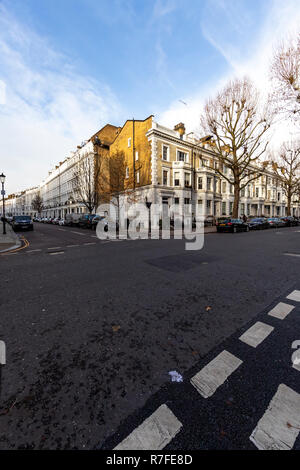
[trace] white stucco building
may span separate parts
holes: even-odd
[[[135,178],[137,199],[159,204],[161,213],[172,206],[182,211],[184,205],[189,205],[191,214],[216,217],[231,215],[234,200],[233,185],[215,171],[218,162],[212,146],[205,139],[197,140],[192,133],[186,134],[184,124],[180,123],[173,130],[156,123],[151,116],[143,121],[135,121],[135,133],[131,136],[131,121],[127,121],[122,129],[107,124],[101,131],[107,140],[106,149],[113,152],[114,145],[123,147],[129,161],[143,162],[142,171],[136,171]],[[94,158],[95,147],[91,138],[80,146],[67,158],[56,166],[40,184],[39,186],[10,197],[6,201],[6,213],[14,215],[23,214],[36,215],[36,211],[32,209],[32,200],[38,192],[42,198],[44,206],[41,216],[54,217],[64,217],[69,213],[83,213],[88,211],[83,203],[76,199],[73,182],[75,165],[83,158]],[[287,203],[283,188],[271,169],[263,168],[260,163],[256,168],[261,175],[257,180],[250,182],[240,194],[239,216],[283,216],[287,214],[286,209]],[[299,198],[293,197],[291,215],[300,216]],[[226,175],[230,178],[230,169],[222,168]],[[144,174],[140,176],[145,167]]]

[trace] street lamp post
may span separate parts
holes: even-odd
[[[3,234],[6,234],[5,216],[5,194],[4,185],[6,176],[2,173],[0,176],[0,181],[2,185],[1,196],[2,194],[3,210],[3,215],[2,219],[3,223]]]
[[[150,238],[151,230],[151,208],[152,202],[148,201],[147,195],[145,199],[146,206],[148,209],[148,235]]]

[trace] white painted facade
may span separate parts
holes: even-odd
[[[199,147],[199,142],[190,135],[184,134],[181,139],[179,132],[165,127],[153,121],[152,126],[148,131],[146,135],[151,145],[151,185],[136,188],[136,199],[143,202],[147,201],[160,205],[160,215],[167,207],[171,216],[173,216],[169,208],[176,206],[175,213],[183,210],[184,205],[189,204],[193,215],[214,216],[231,215],[234,198],[232,185],[216,173],[215,168],[217,160],[212,149],[208,144]],[[59,163],[48,175],[46,179],[36,188],[32,188],[6,200],[6,213],[14,215],[26,214],[37,215],[31,205],[33,197],[39,192],[43,200],[44,208],[41,216],[52,217],[63,217],[69,213],[87,213],[86,207],[75,198],[73,189],[74,167],[83,158],[94,158],[94,147],[92,141],[87,141],[64,161]],[[239,215],[276,216],[286,216],[286,199],[284,192],[275,175],[270,170],[256,168],[263,175],[258,179],[250,183],[241,193]],[[292,215],[300,216],[300,202],[294,198],[292,205]],[[170,161],[170,147],[176,148],[176,160]],[[164,160],[158,149],[162,144],[167,148]]]
[[[7,215],[38,215],[36,210],[32,209],[32,201],[38,192],[43,200],[44,208],[41,215],[44,217],[59,217],[63,218],[67,213],[83,213],[87,212],[86,207],[75,198],[73,188],[73,181],[76,164],[83,158],[94,158],[94,148],[92,142],[86,142],[82,147],[77,149],[77,151],[72,153],[65,161],[59,163],[54,170],[50,171],[45,179],[38,187],[26,190],[6,200],[5,207]]]
[[[218,162],[211,147],[207,145],[200,147],[197,140],[185,134],[181,139],[179,133],[153,122],[152,128],[148,131],[147,136],[151,144],[152,187],[145,188],[148,200],[159,203],[162,211],[163,204],[183,206],[185,204],[191,204],[193,214],[219,217],[223,215],[231,216],[234,198],[233,187],[226,179],[221,177],[214,169]],[[248,216],[253,215],[270,217],[286,215],[287,202],[283,189],[272,171],[258,167],[251,167],[263,175],[251,183],[241,192],[239,211],[240,216],[244,215]],[[171,162],[171,168],[167,163],[161,162],[162,173],[165,169],[165,181],[162,174],[160,179],[161,183],[158,182],[158,161],[163,158],[157,152],[158,143],[162,143],[167,147],[171,145],[176,147],[177,155],[176,160]],[[291,211],[293,216],[300,216],[300,206],[298,198],[293,198]],[[178,152],[183,152],[187,155],[183,161],[179,161]],[[228,177],[231,171],[227,168]]]

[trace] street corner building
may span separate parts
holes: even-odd
[[[63,218],[72,213],[83,214],[91,211],[84,202],[84,183],[76,180],[78,169],[82,164],[82,173],[91,172],[90,183],[99,195],[99,201],[109,202],[116,194],[123,199],[122,203],[133,200],[132,193],[136,202],[149,202],[158,205],[161,215],[166,210],[172,218],[178,210],[180,214],[188,205],[190,214],[200,215],[206,218],[232,215],[234,196],[233,185],[227,181],[232,179],[231,170],[223,165],[222,172],[228,179],[223,178],[217,170],[221,164],[216,154],[211,136],[196,138],[193,132],[187,133],[184,123],[179,123],[171,129],[161,125],[154,120],[152,115],[143,120],[128,119],[122,127],[108,124],[79,145],[68,157],[58,163],[38,186],[7,197],[5,203],[7,215],[38,215],[32,203],[38,193],[43,201],[41,217],[59,217]],[[256,167],[251,167],[252,172],[256,170],[259,177],[245,186],[240,192],[239,215],[254,216],[278,217],[287,215],[287,200],[281,183],[275,173],[259,162]],[[294,198],[291,205],[291,215],[300,216],[300,205],[298,199]],[[94,200],[94,210],[98,206]],[[86,181],[88,175],[82,174]]]

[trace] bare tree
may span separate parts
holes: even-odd
[[[215,172],[234,186],[234,199],[232,216],[237,219],[240,196],[240,191],[262,174],[255,167],[259,164],[259,159],[264,153],[267,147],[266,134],[272,122],[272,113],[267,101],[265,106],[261,106],[258,92],[248,78],[242,80],[236,79],[228,83],[222,91],[218,93],[214,99],[210,99],[206,102],[203,114],[201,118],[201,126],[203,131],[211,136],[213,149],[218,161]],[[227,167],[231,172],[230,176],[226,171]]]
[[[43,211],[44,206],[42,196],[41,198],[40,193],[37,193],[33,200],[32,201],[32,206],[34,210],[38,212],[38,214],[41,214],[42,209]]]
[[[271,66],[271,76],[275,87],[273,95],[278,104],[279,110],[283,111],[290,116],[299,117],[300,109],[300,32],[296,38],[291,38],[288,43],[281,43],[275,52]]]
[[[118,221],[120,218],[120,210],[126,200],[132,202],[136,201],[136,195],[135,178],[133,173],[128,166],[125,155],[123,151],[118,151],[113,155],[107,157],[99,179],[99,184],[101,199],[106,202],[111,202],[116,208]],[[141,169],[141,165],[135,168],[136,173]]]
[[[282,187],[287,199],[287,215],[290,216],[291,214],[291,203],[293,196],[298,195],[300,190],[300,141],[294,141],[294,142],[282,144],[277,158],[273,158],[272,165],[273,170],[277,177]]]
[[[99,192],[98,183],[102,165],[102,155],[93,153],[91,154],[85,154],[76,164],[74,169],[72,182],[74,197],[85,206],[90,214],[91,214],[98,205],[100,196]]]

